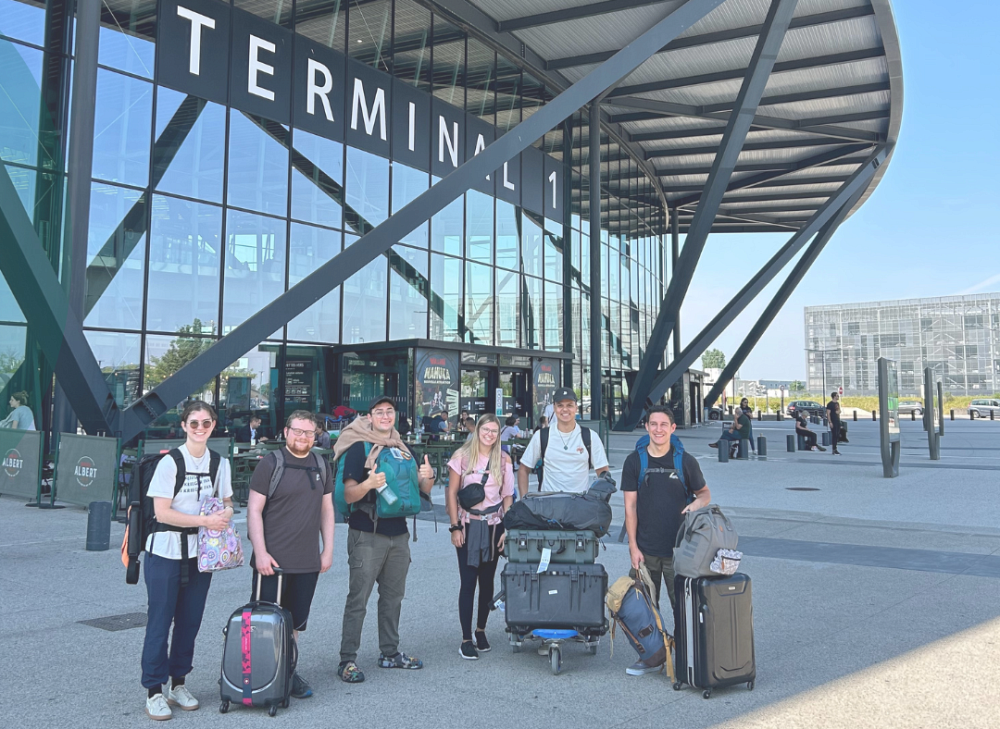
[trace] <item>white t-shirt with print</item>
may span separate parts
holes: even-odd
[[[217,476],[218,494],[210,480],[210,450],[206,449],[202,457],[195,459],[188,451],[186,445],[178,447],[185,460],[185,483],[174,498],[177,469],[174,459],[165,453],[157,465],[147,492],[148,497],[172,498],[172,508],[182,514],[199,515],[202,499],[215,495],[223,499],[232,497],[231,473],[229,459],[221,459]],[[182,556],[180,539],[182,535],[175,531],[153,533],[147,538],[146,551],[164,558],[180,560]],[[197,534],[188,535],[188,558],[198,557]]]
[[[570,434],[562,433],[554,423],[549,429],[549,436],[544,459],[543,490],[547,492],[555,491],[581,493],[588,491],[591,481],[587,450],[583,442],[579,423],[574,423],[574,429]],[[541,429],[534,434],[520,460],[523,465],[533,468],[539,459],[541,452]],[[601,469],[609,466],[605,450],[598,434],[591,430],[591,457],[594,469]]]

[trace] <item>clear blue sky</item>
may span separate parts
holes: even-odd
[[[805,379],[803,307],[816,305],[1000,291],[1000,231],[995,217],[1000,208],[1000,69],[996,35],[1000,22],[1000,4],[995,0],[975,0],[956,4],[919,0],[894,1],[893,6],[902,52],[904,97],[902,125],[893,158],[881,182],[864,206],[842,225],[746,361],[739,374],[746,379]],[[686,344],[790,236],[775,234],[714,236],[710,236],[681,313],[681,344]],[[770,285],[714,344],[728,356],[735,351],[780,284],[780,280]]]

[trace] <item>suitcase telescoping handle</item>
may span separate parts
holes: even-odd
[[[283,570],[280,568],[274,568],[273,572],[278,578],[275,604],[280,606],[280,602],[282,591]],[[258,573],[257,586],[256,584],[255,602],[260,602],[261,584],[264,576]]]

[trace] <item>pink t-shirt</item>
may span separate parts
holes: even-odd
[[[498,486],[491,472],[485,486],[485,498],[479,509],[486,509],[502,502],[505,497],[512,497],[515,492],[515,479],[511,462],[506,455],[503,459],[503,486]],[[473,473],[463,476],[462,487],[481,481],[483,475],[488,469],[488,456],[481,454],[476,468]],[[461,476],[465,472],[464,464],[459,456],[455,456],[447,463],[450,469]],[[467,522],[469,518],[468,514],[459,507],[460,521]],[[502,511],[497,514],[502,518]]]

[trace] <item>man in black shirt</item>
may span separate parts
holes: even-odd
[[[827,404],[828,418],[830,425],[833,449],[832,453],[835,455],[840,455],[838,448],[838,444],[840,435],[841,417],[841,407],[839,401],[839,393],[835,391],[831,393],[831,401]]]
[[[638,452],[633,452],[626,458],[623,468],[622,481],[630,555],[633,569],[638,570],[641,563],[645,563],[656,588],[655,600],[659,603],[660,580],[665,581],[671,605],[675,602],[674,590],[673,551],[685,513],[702,508],[710,503],[711,496],[698,462],[691,454],[684,452],[682,456],[682,474],[676,473],[671,439],[675,429],[672,413],[663,406],[653,406],[648,412],[645,426],[650,439],[647,449],[648,465],[640,483],[641,458]],[[660,665],[648,665],[642,659],[626,670],[630,676],[659,671]]]
[[[386,475],[368,468],[365,442],[359,441],[350,446],[342,457],[344,496],[348,504],[355,505],[350,514],[348,540],[349,590],[344,613],[338,674],[343,681],[354,684],[365,680],[356,663],[369,598],[376,581],[379,585],[378,626],[381,653],[378,666],[386,668],[420,669],[423,663],[398,651],[400,612],[410,560],[409,536],[405,517],[372,519],[379,490],[386,485]],[[392,445],[385,457],[396,457],[395,450],[405,448],[408,453],[397,453],[417,470],[420,490],[428,494],[435,483],[433,471],[426,457],[421,463],[409,446],[403,443],[394,427],[396,412],[391,398],[383,396],[375,399],[370,405],[368,417],[372,427],[371,437],[376,443]]]

